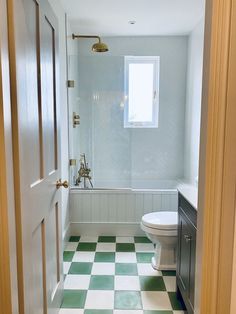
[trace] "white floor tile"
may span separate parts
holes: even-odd
[[[89,290],[87,293],[86,301],[85,305],[85,309],[113,309],[114,299],[114,291],[95,291]]]
[[[113,313],[116,314],[143,314],[143,311],[141,310],[114,310]]]
[[[137,262],[136,255],[135,253],[127,252],[116,252],[116,263],[135,263]]]
[[[154,247],[152,243],[135,243],[135,248],[136,252],[154,252]]]
[[[92,275],[114,275],[115,273],[115,263],[102,263],[98,262],[100,263],[93,263],[92,271]]]
[[[63,272],[64,274],[68,274],[69,269],[71,265],[71,262],[63,262]]]
[[[116,242],[119,243],[134,243],[134,237],[116,237]]]
[[[97,243],[96,251],[99,252],[115,252],[116,245],[114,244],[116,243]]]
[[[145,310],[170,310],[172,309],[171,305],[167,292],[156,292],[142,291],[141,293],[143,308]]]
[[[71,261],[76,262],[92,262],[94,261],[95,253],[96,252],[86,252],[78,251],[77,253],[76,251],[73,257],[73,260]]]
[[[84,312],[84,310],[80,309],[60,309],[59,314],[83,314]]]
[[[151,263],[138,263],[137,265],[138,271],[138,275],[145,276],[162,276],[162,273],[161,272],[156,270],[152,267]]]
[[[167,291],[170,292],[175,292],[176,290],[176,277],[166,276],[163,277],[163,278],[166,288]]]
[[[65,251],[76,251],[77,247],[78,247],[78,243],[76,242],[68,242],[65,247]]]
[[[89,286],[90,280],[90,276],[88,275],[67,275],[64,284],[64,289],[78,289],[87,290]]]
[[[184,314],[186,312],[182,311],[173,311],[173,314]]]
[[[98,236],[81,236],[80,239],[79,243],[80,242],[93,242],[94,243],[98,241]]]
[[[115,276],[115,290],[125,290],[140,291],[140,284],[139,277],[137,276]]]

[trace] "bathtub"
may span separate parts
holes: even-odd
[[[155,189],[150,185],[143,188],[137,188],[141,185],[136,183],[135,188],[101,188],[85,189],[74,187],[70,187],[70,228],[71,234],[78,235],[142,235],[143,233],[140,227],[140,222],[143,215],[150,212],[159,211],[177,211],[178,203],[177,182],[167,181],[154,185],[160,187]]]

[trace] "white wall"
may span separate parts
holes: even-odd
[[[78,40],[79,77],[77,106],[81,119],[78,136],[75,142],[79,143],[83,152],[87,153],[88,160],[92,169],[96,186],[119,187],[129,187],[144,182],[145,187],[151,180],[153,187],[156,180],[172,180],[182,178],[184,174],[184,139],[187,67],[188,36],[163,36],[161,37],[109,37],[102,39],[108,44],[110,51],[105,54],[95,54],[91,52],[92,40]],[[152,55],[160,56],[160,94],[159,127],[151,129],[124,129],[123,122],[123,109],[121,105],[124,98],[124,55]]]
[[[60,144],[61,156],[61,176],[62,180],[68,180],[68,142],[68,116],[67,93],[67,86],[66,82],[67,78],[67,62],[66,39],[66,19],[64,10],[61,5],[59,0],[48,0],[58,20],[59,32],[59,64],[60,86],[60,97],[59,101],[60,105],[60,125],[61,135],[60,133],[61,140]],[[69,191],[65,189],[62,189],[62,226],[63,236],[69,224],[69,214],[68,210],[69,202]],[[73,42],[69,46],[70,52],[76,53],[74,52],[77,50],[73,50]]]
[[[201,105],[202,87],[203,54],[204,32],[204,20],[202,19],[192,32],[189,37],[188,52],[188,70],[187,87],[186,104],[185,147],[185,162],[184,175],[187,181],[191,183],[195,184],[196,177],[198,176],[199,154],[200,126]]]

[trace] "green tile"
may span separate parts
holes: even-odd
[[[64,308],[84,308],[87,292],[86,290],[64,290],[64,296],[63,301],[61,307]]]
[[[136,276],[138,275],[137,266],[135,263],[116,263],[115,266],[115,274],[118,275],[125,275],[127,276],[132,275],[136,275]]]
[[[94,243],[84,242],[83,243],[79,243],[77,249],[77,251],[96,251],[96,245],[98,244]]]
[[[98,242],[111,243],[115,243],[116,241],[116,237],[114,236],[99,236],[98,241]]]
[[[113,314],[113,310],[104,310],[106,309],[98,310],[86,309],[84,312],[84,314]]]
[[[141,276],[139,277],[140,281],[141,291],[166,291],[166,290],[163,278],[160,276]]]
[[[73,258],[75,252],[71,251],[64,251],[63,256],[63,261],[66,262],[71,262]]]
[[[155,311],[149,310],[143,311],[144,313],[145,314],[173,314],[173,312],[171,311],[160,311],[162,310],[158,311],[160,310]]]
[[[134,310],[142,309],[141,295],[140,292],[134,291],[115,291],[115,309]]]
[[[137,261],[139,263],[151,263],[151,260],[154,255],[154,253],[136,253]]]
[[[134,237],[135,244],[136,243],[153,243],[146,237],[136,237],[138,236]]]
[[[69,242],[79,242],[80,238],[80,236],[71,236],[69,240]]]
[[[80,262],[73,262],[70,267],[68,274],[91,274],[92,265],[93,265],[92,263]]]
[[[114,290],[114,276],[102,275],[92,275],[90,281],[89,290]]]
[[[95,262],[115,262],[115,253],[113,252],[96,252],[95,255]]]
[[[135,245],[132,243],[117,243],[116,246],[116,252],[135,252]]]
[[[172,309],[176,311],[181,310],[185,310],[185,308],[181,301],[177,298],[177,296],[176,292],[168,292],[169,297],[172,307]]]
[[[162,275],[165,276],[176,276],[176,271],[162,271]]]

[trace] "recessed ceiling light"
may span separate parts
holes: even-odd
[[[137,22],[134,20],[132,20],[128,22],[129,24],[133,25]]]

